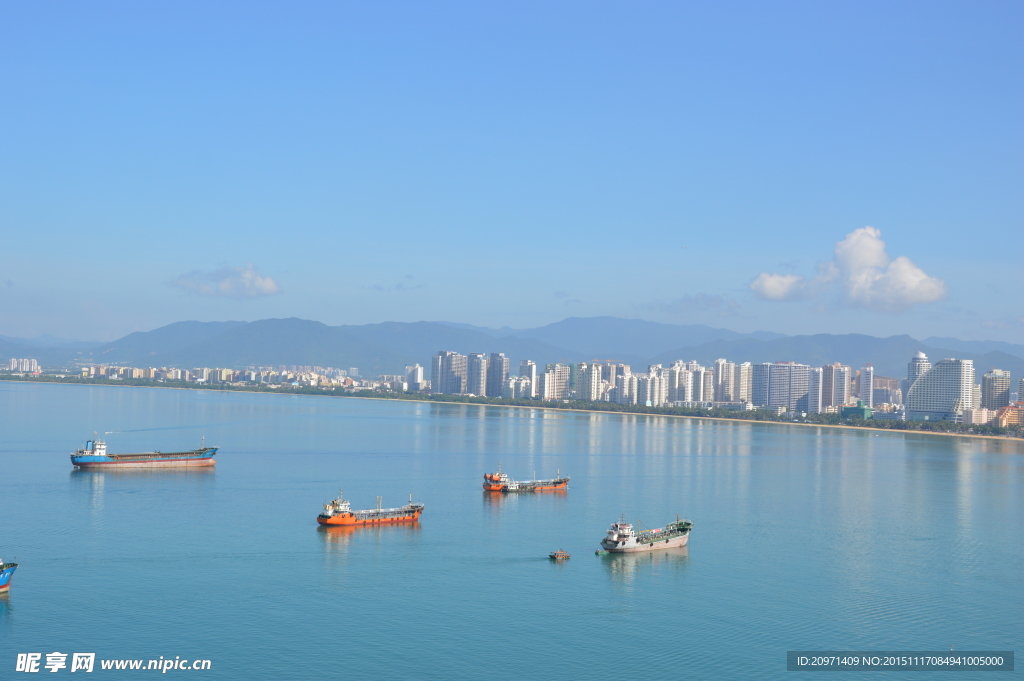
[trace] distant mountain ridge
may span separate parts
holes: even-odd
[[[995,342],[932,338],[922,342],[905,335],[882,338],[856,334],[787,336],[769,332],[742,333],[700,325],[675,325],[610,317],[571,318],[533,329],[489,328],[449,322],[387,322],[378,324],[333,326],[298,318],[215,322],[181,321],[146,332],[137,332],[95,348],[31,347],[0,338],[0,357],[35,357],[45,366],[60,366],[78,362],[110,363],[135,366],[224,367],[311,365],[359,368],[362,375],[393,374],[416,362],[428,368],[431,356],[439,350],[452,350],[465,354],[473,352],[504,352],[512,361],[512,371],[517,374],[519,359],[531,359],[538,363],[616,360],[644,371],[648,364],[695,359],[706,365],[723,357],[735,362],[794,361],[818,366],[836,361],[858,368],[871,361],[878,375],[902,377],[912,353],[923,350],[933,361],[948,356],[974,360],[978,375],[994,367],[1009,370],[1016,378],[1024,374],[1024,346]],[[1005,351],[1020,349],[1020,355]]]
[[[766,340],[785,337],[784,334],[762,331],[746,334],[720,328],[715,328],[704,325],[675,325],[639,320],[603,316],[599,317],[571,317],[545,326],[528,329],[512,329],[508,327],[493,329],[449,322],[437,322],[459,328],[471,329],[497,337],[511,336],[536,339],[555,346],[571,348],[584,354],[614,354],[641,357],[650,357],[661,352],[666,348],[700,344],[716,340],[733,340],[747,338]]]

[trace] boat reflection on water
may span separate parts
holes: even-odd
[[[507,508],[514,509],[521,503],[544,503],[538,500],[549,499],[561,501],[567,497],[568,493],[566,489],[556,489],[527,494],[511,494],[486,490],[482,493],[484,508],[495,512],[499,512]]]
[[[689,546],[676,548],[632,553],[604,554],[599,556],[612,579],[627,584],[631,583],[639,576],[646,574],[655,574],[669,570],[676,571],[684,569],[689,563]]]
[[[420,532],[421,526],[418,522],[396,523],[377,525],[356,525],[338,526],[318,525],[317,529],[326,547],[330,550],[344,549],[355,540],[367,539],[376,540],[388,538],[401,538],[410,539]]]
[[[151,478],[182,478],[186,477],[203,478],[208,478],[216,474],[216,467],[196,466],[194,467],[164,468],[127,468],[98,470],[76,468],[71,470],[70,474],[73,480],[80,479],[92,479],[103,478],[104,476],[136,479]]]
[[[108,483],[116,486],[115,481],[128,481],[132,483],[144,481],[164,482],[173,481],[201,481],[201,485],[205,485],[206,481],[214,481],[216,472],[215,467],[204,467],[116,469],[102,470],[74,469],[69,473],[72,488],[90,494],[90,510],[101,511],[104,506],[104,494]]]

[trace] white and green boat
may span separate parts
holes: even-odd
[[[602,550],[597,552],[620,553],[628,553],[680,547],[687,545],[690,532],[693,525],[689,520],[680,519],[677,515],[677,520],[661,528],[656,528],[639,531],[634,531],[634,526],[623,519],[612,524],[601,544]]]

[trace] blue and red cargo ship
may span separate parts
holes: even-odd
[[[142,468],[188,467],[211,466],[215,465],[214,457],[218,451],[218,447],[206,447],[205,444],[196,450],[181,452],[172,452],[166,453],[157,451],[141,453],[117,454],[109,454],[106,449],[106,444],[100,440],[88,440],[84,447],[70,455],[72,464],[76,467],[83,469]]]
[[[13,574],[19,565],[14,562],[6,563],[0,560],[0,594],[6,593],[10,587]]]

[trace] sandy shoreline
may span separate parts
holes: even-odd
[[[541,409],[556,412],[572,412],[653,417],[712,420],[733,423],[762,424],[840,429],[859,431],[869,431],[904,434],[915,434],[1014,442],[1024,445],[1024,439],[1006,436],[895,429],[831,424],[825,424],[731,418],[714,416],[699,416],[572,408],[563,408],[540,405],[513,405],[465,402],[449,402],[425,399],[368,397],[325,392],[321,395],[317,395],[283,392],[222,389],[211,389],[199,387],[119,385],[97,383],[66,383],[58,381],[41,381],[10,379],[4,379],[14,383],[23,383],[95,387],[185,390],[193,390],[217,393],[226,392],[230,393],[310,397],[339,397],[390,402],[408,402],[434,404],[445,404],[514,409]]]

